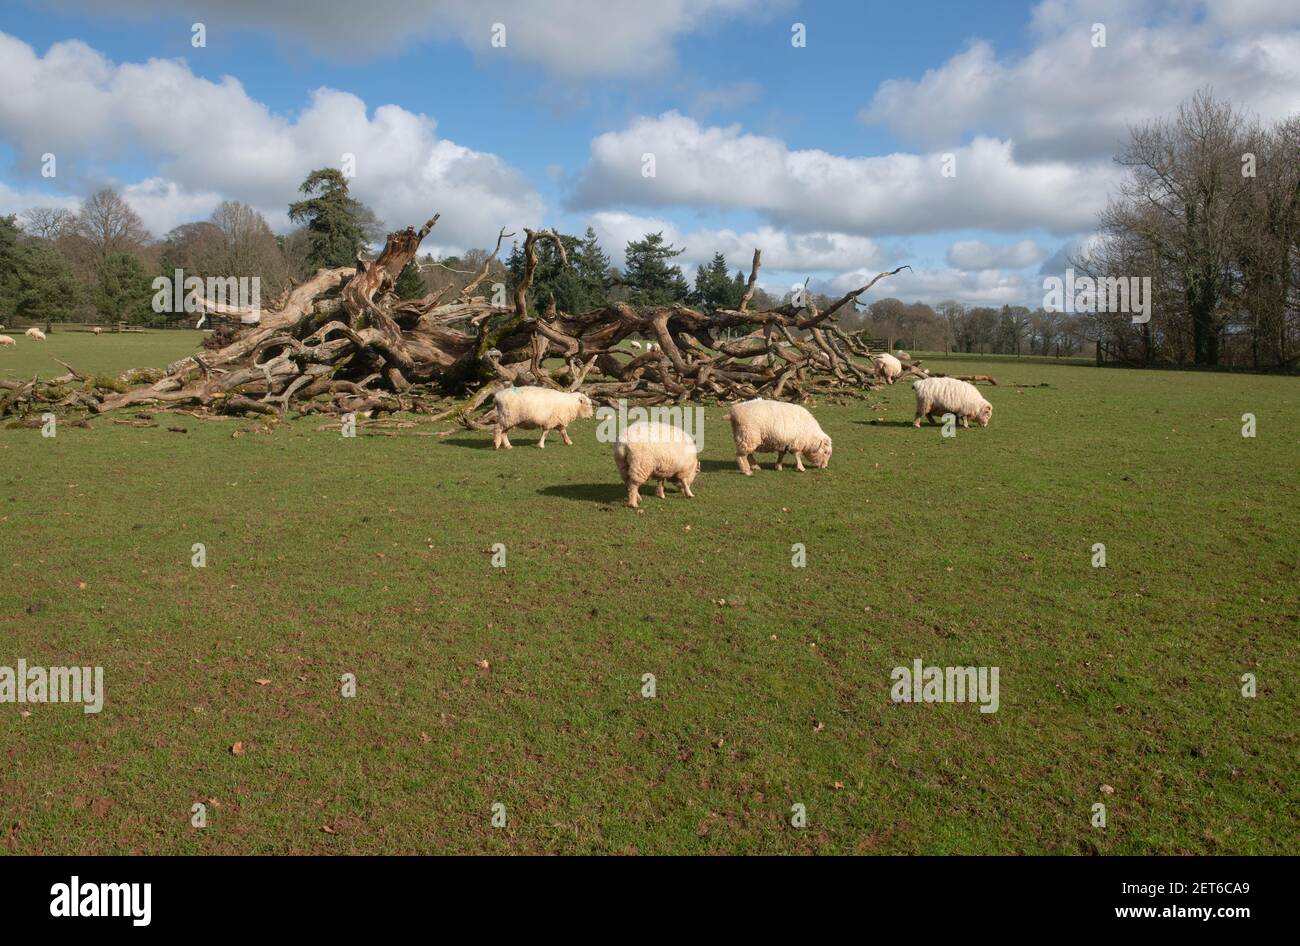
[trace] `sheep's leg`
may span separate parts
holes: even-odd
[[[694,494],[690,490],[689,484],[681,477],[677,477],[675,481],[676,484],[684,495],[692,499]]]
[[[656,492],[656,498],[665,498],[665,479],[659,479],[657,483]]]
[[[755,471],[759,471],[761,468],[757,461],[754,459],[754,455],[752,452],[748,457],[748,461],[752,470]]]
[[[920,429],[922,417],[926,415],[926,411],[921,404],[918,404],[915,415],[913,424],[914,428]]]
[[[508,450],[513,447],[508,438],[507,429],[500,426],[495,429],[494,440],[494,449],[503,447]]]
[[[962,425],[964,429],[969,429],[969,418],[964,416],[962,418]]]
[[[572,447],[573,443],[568,434],[566,426],[559,426],[559,430],[562,436],[564,444]]]
[[[797,471],[802,472],[806,472],[806,469],[803,465],[801,459],[801,454],[796,451],[795,453],[796,467]]]
[[[783,471],[783,460],[787,451],[782,450],[778,452],[777,461],[775,467],[775,471]]]
[[[752,475],[746,455],[738,453],[737,458],[738,465],[742,473],[748,476]]]
[[[549,428],[543,428],[541,435],[538,442],[537,446],[544,449],[544,443],[547,433],[549,433]]]
[[[927,416],[927,417],[931,425],[937,425],[938,422],[935,418],[935,414],[931,411]]]
[[[638,508],[639,504],[639,484],[635,480],[627,482],[628,494],[628,498],[627,503],[630,508]]]

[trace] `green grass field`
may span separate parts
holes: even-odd
[[[829,469],[740,476],[721,407],[710,404],[696,500],[643,490],[643,513],[627,510],[608,446],[596,442],[594,420],[573,426],[574,448],[521,431],[511,452],[492,452],[490,433],[344,439],[312,417],[232,439],[239,422],[161,415],[159,428],[131,428],[97,417],[89,429],[0,429],[0,665],[102,665],[108,697],[98,716],[73,705],[0,705],[0,850],[25,853],[801,852],[868,853],[1296,853],[1300,846],[1300,634],[1300,379],[1102,369],[1033,359],[965,359],[959,369],[995,374],[993,424],[945,439],[935,427],[913,430],[911,386],[898,384],[869,401],[813,407],[836,446]],[[0,377],[61,373],[51,355],[96,374],[165,363],[194,349],[197,334],[55,335],[0,351]],[[974,704],[893,704],[891,668],[924,663],[1000,667],[1000,710],[983,715]],[[192,804],[208,804],[207,828],[190,827]],[[190,566],[194,542],[206,544],[207,568]],[[792,543],[806,545],[807,567],[791,567]],[[1258,437],[1240,435],[1245,412],[1257,415]],[[1107,568],[1092,568],[1092,545],[1106,544]],[[1241,676],[1257,675],[1258,696],[1243,698]],[[793,804],[806,805],[807,827],[790,826]],[[505,543],[507,567],[491,567],[493,544]],[[1096,802],[1107,805],[1106,828],[1090,825]],[[356,674],[356,697],[340,695],[344,673]],[[644,673],[656,675],[657,696],[641,696]],[[490,824],[496,802],[506,806],[506,828]]]

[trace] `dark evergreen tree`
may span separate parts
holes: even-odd
[[[30,240],[18,245],[15,259],[16,267],[10,283],[13,293],[13,314],[40,324],[72,319],[82,299],[81,286],[64,257],[45,240]],[[146,277],[144,286],[147,293],[149,283]],[[132,261],[139,265],[138,261],[129,256]]]
[[[99,266],[92,296],[96,310],[104,318],[111,321],[147,322],[152,312],[151,301],[154,295],[151,279],[142,263],[132,254],[119,253],[108,255]]]
[[[413,260],[404,267],[394,284],[394,291],[399,299],[418,299],[426,295],[426,286],[418,264]]]
[[[299,188],[306,199],[289,204],[289,216],[292,222],[304,224],[308,232],[308,249],[305,260],[311,268],[348,266],[355,263],[357,251],[374,235],[377,223],[373,213],[361,203],[350,196],[346,177],[338,169],[325,168],[312,171]]]
[[[624,280],[630,290],[632,303],[640,305],[664,305],[688,300],[690,289],[680,267],[670,262],[685,251],[665,242],[662,232],[645,235],[641,240],[629,241],[625,251],[625,271]]]

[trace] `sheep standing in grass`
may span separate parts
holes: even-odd
[[[102,328],[97,326],[91,329],[92,333],[97,336],[102,335]]]
[[[24,334],[31,339],[38,341],[42,341],[46,340],[45,334],[37,327],[34,326],[27,329]]]
[[[0,347],[12,346],[16,346],[16,341],[11,337],[7,335],[0,335]]]
[[[916,399],[915,427],[920,428],[922,417],[927,417],[935,424],[935,415],[950,413],[962,419],[963,428],[969,428],[969,420],[975,418],[982,427],[987,427],[993,411],[992,405],[982,396],[974,385],[956,378],[942,377],[932,377],[915,381],[913,386]]]
[[[776,470],[781,470],[785,453],[794,453],[798,471],[805,471],[802,461],[804,454],[819,468],[827,468],[832,452],[832,440],[822,429],[809,411],[796,404],[760,398],[732,405],[724,420],[730,421],[733,429],[739,469],[748,476],[760,468],[751,456],[756,452],[778,452]]]
[[[592,402],[586,395],[578,392],[564,392],[542,387],[530,386],[501,390],[494,395],[497,419],[494,436],[494,448],[512,449],[507,433],[511,428],[542,429],[537,447],[543,448],[546,435],[551,429],[558,429],[566,445],[573,445],[567,433],[567,425],[577,418],[591,418],[594,413]]]
[[[663,499],[665,481],[671,479],[687,497],[693,497],[690,487],[699,470],[698,450],[692,437],[673,425],[655,421],[639,421],[626,428],[620,435],[614,446],[614,460],[628,492],[628,507],[639,508],[639,487],[648,481],[657,480],[656,496]]]
[[[633,339],[630,343],[631,348],[638,350],[642,348],[642,343]]]
[[[900,361],[894,356],[887,353],[882,353],[872,357],[872,360],[878,374],[892,385],[902,373],[903,367]]]

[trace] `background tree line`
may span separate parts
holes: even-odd
[[[1091,332],[1100,345],[1099,359],[1141,364],[1295,368],[1300,357],[1300,114],[1267,125],[1205,92],[1200,92],[1182,105],[1175,116],[1136,127],[1116,160],[1128,171],[1124,184],[1101,216],[1101,239],[1086,255],[1072,262],[1076,269],[1093,276],[1151,276],[1153,307],[1150,322],[1136,326],[1125,313],[1091,317]]]

